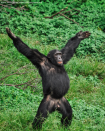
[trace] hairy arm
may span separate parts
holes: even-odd
[[[73,37],[68,41],[64,48],[61,49],[62,54],[63,64],[65,64],[72,58],[74,53],[75,53],[76,48],[77,48],[81,41],[82,40],[89,37],[90,35],[91,34],[87,31],[83,32],[81,31],[79,32]]]
[[[30,48],[23,42],[22,41],[19,37],[17,37],[11,32],[9,28],[6,28],[7,33],[9,37],[13,40],[14,45],[20,53],[21,53],[29,59],[32,63],[38,67],[43,60],[43,58],[44,58],[47,57],[42,54],[36,49],[32,49]]]

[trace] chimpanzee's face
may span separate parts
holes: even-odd
[[[47,56],[49,59],[50,57],[51,62],[55,65],[57,65],[62,66],[63,64],[62,56],[62,52],[57,50],[53,50],[49,52]]]

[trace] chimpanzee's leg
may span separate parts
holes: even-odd
[[[45,118],[47,118],[48,114],[56,110],[60,111],[60,112],[62,115],[61,121],[63,125],[64,124],[66,126],[71,124],[72,116],[72,109],[69,103],[64,97],[60,99],[56,99],[52,98],[49,94],[48,96],[44,97],[38,109],[37,113],[33,122],[32,125],[34,129],[41,128],[42,126],[43,121],[44,123]]]
[[[50,95],[47,96],[42,99],[44,100],[42,100],[37,112],[37,113],[33,122],[32,125],[34,129],[41,128],[42,126],[43,121],[44,123],[45,118],[47,118],[48,114],[54,111],[55,109],[54,105],[54,101],[52,100],[51,99]]]
[[[59,110],[62,115],[61,121],[63,125],[67,126],[71,124],[72,118],[72,109],[68,101],[63,97],[64,98],[60,99],[60,107],[58,108],[58,112]]]

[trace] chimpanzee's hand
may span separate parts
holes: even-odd
[[[81,31],[77,33],[77,36],[78,38],[83,40],[84,39],[89,37],[91,33],[88,31],[86,31],[84,32]]]
[[[10,29],[6,27],[6,31],[8,35],[12,40],[16,38],[17,38],[11,31]]]

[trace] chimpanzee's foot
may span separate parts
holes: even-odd
[[[11,39],[13,39],[17,38],[11,31],[10,29],[6,27],[6,31],[8,35]]]
[[[91,33],[88,31],[84,31],[86,32],[79,31],[81,32],[77,33],[78,38],[83,39],[88,38],[89,37]]]

